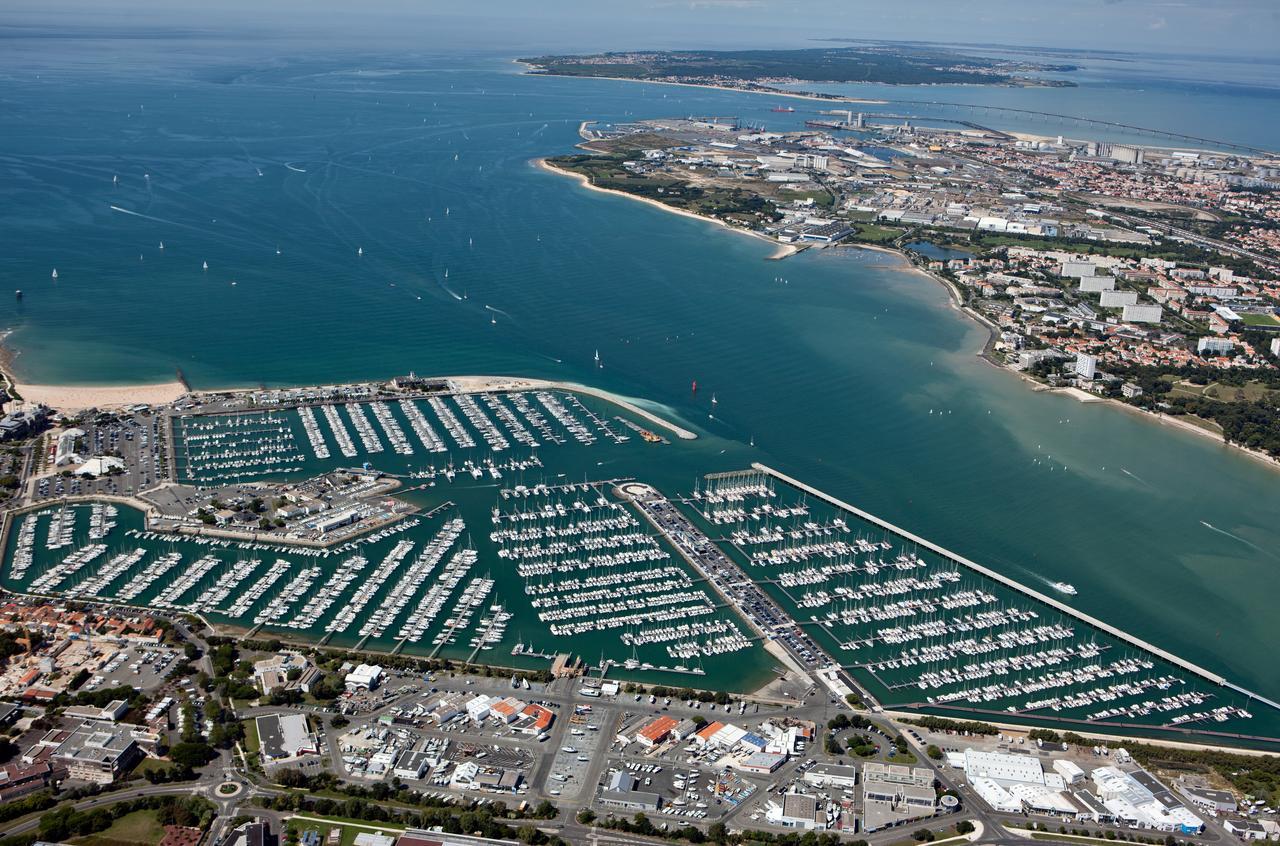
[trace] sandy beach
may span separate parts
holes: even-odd
[[[24,401],[42,403],[56,410],[70,414],[89,408],[117,408],[135,404],[161,405],[171,403],[189,391],[180,381],[162,383],[116,386],[31,385],[18,382],[13,388]]]

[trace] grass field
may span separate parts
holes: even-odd
[[[147,846],[158,844],[164,835],[164,828],[158,821],[154,810],[137,810],[129,813],[115,820],[110,827],[99,833],[67,841],[80,846],[122,846],[126,844],[143,844]]]
[[[253,719],[248,719],[243,721],[245,732],[244,745],[246,753],[250,755],[257,755],[260,749],[260,742],[256,726],[256,721]]]
[[[1170,394],[1175,395],[1199,397],[1226,402],[1252,402],[1262,400],[1275,400],[1280,392],[1267,387],[1264,383],[1256,381],[1247,382],[1242,386],[1226,385],[1214,382],[1204,385],[1197,385],[1187,381],[1182,381],[1172,376],[1165,377],[1171,384]]]
[[[1241,319],[1246,326],[1267,326],[1269,327],[1280,326],[1280,321],[1275,316],[1266,314],[1246,313],[1240,315]]]
[[[148,772],[168,772],[174,769],[174,765],[168,762],[153,758],[148,757],[138,764],[133,771],[134,775],[144,775]]]

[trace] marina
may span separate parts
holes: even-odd
[[[1084,726],[1109,724],[1157,730],[1196,725],[1207,730],[1243,736],[1256,734],[1258,723],[1274,724],[1276,708],[1223,684],[1221,679],[1150,648],[1004,577],[992,578],[985,569],[834,501],[760,465],[752,470],[710,475],[681,503],[707,531],[844,669],[886,706],[947,714],[957,710]]]
[[[699,476],[689,493],[680,496],[678,447],[594,397],[550,389],[388,396],[351,388],[326,401],[260,395],[256,407],[174,413],[168,417],[178,482],[208,498],[244,492],[215,533],[195,534],[156,529],[133,507],[98,501],[52,501],[12,517],[6,532],[3,584],[16,591],[197,613],[225,632],[263,631],[287,640],[532,669],[565,652],[597,672],[654,683],[736,690],[754,690],[785,669],[779,663],[842,670],[886,708],[1162,736],[1269,737],[1280,721],[1271,704],[1072,608],[1068,583],[1050,584],[1055,600],[763,466]],[[285,535],[258,532],[274,508],[295,514]],[[345,533],[341,525],[377,513],[368,527]],[[293,478],[280,497],[261,486]],[[185,516],[163,518],[186,530]]]

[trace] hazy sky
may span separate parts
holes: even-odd
[[[247,27],[264,31],[321,29],[354,41],[370,38],[416,42],[428,49],[487,46],[519,52],[544,49],[619,49],[644,47],[797,46],[816,38],[839,37],[1021,44],[1062,48],[1212,53],[1242,52],[1280,59],[1280,0],[340,0],[216,0],[198,5],[188,0],[7,0],[0,4],[0,25],[34,22],[76,25]]]

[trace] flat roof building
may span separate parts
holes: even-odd
[[[50,757],[55,766],[65,767],[69,778],[101,784],[110,784],[133,767],[145,755],[134,739],[130,728],[113,725],[92,725],[85,723],[78,727],[54,749]]]
[[[314,735],[310,732],[306,716],[302,714],[276,714],[257,717],[255,723],[258,734],[261,753],[269,762],[295,758],[309,754],[318,754],[318,745]]]

